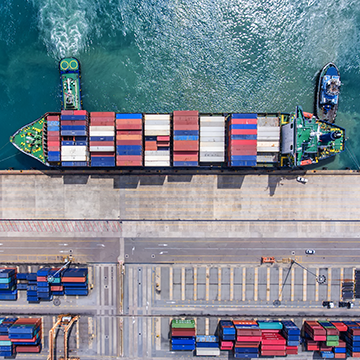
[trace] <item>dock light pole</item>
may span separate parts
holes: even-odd
[[[289,269],[282,286],[281,291],[279,295],[281,295],[283,291],[285,285],[291,270],[294,264],[295,264],[302,268],[315,277],[316,281],[320,284],[324,284],[326,281],[326,277],[325,275],[321,275],[317,276],[316,274],[311,271],[294,260],[292,258],[291,263]],[[273,305],[278,307],[279,306],[281,305],[281,301],[278,299],[276,300],[274,300]]]

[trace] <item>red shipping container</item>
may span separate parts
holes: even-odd
[[[115,152],[91,152],[91,157],[113,157],[115,156]]]
[[[231,155],[233,156],[240,155],[249,155],[256,156],[257,154],[257,150],[255,149],[235,149],[231,151]]]
[[[19,325],[24,324],[33,324],[40,325],[41,323],[41,319],[39,318],[18,318],[15,322],[15,324]]]
[[[116,140],[116,145],[142,145],[142,140]]]
[[[261,348],[262,350],[277,351],[285,351],[286,349],[286,345],[273,345],[267,344],[269,345],[263,345],[262,343]]]
[[[346,359],[347,355],[346,353],[335,353],[334,356],[334,358],[337,358]]]
[[[170,142],[159,142],[158,140],[157,145],[159,147],[170,147]]]
[[[351,356],[354,357],[358,357],[359,359],[360,355],[360,352],[354,352],[350,351]]]
[[[47,116],[47,121],[59,121],[60,117],[56,115],[57,116],[52,115],[48,115],[50,116]]]
[[[346,342],[340,339],[339,340],[339,345],[336,347],[346,347]]]
[[[235,347],[243,348],[244,347],[249,347],[254,348],[259,346],[260,345],[260,341],[256,341],[258,342],[235,342]]]
[[[38,275],[37,280],[39,282],[47,282],[47,277],[46,276],[42,277],[39,277]]]
[[[90,146],[114,146],[114,141],[90,141]]]
[[[142,125],[140,124],[141,125],[135,124],[116,124],[116,129],[119,130],[142,130]]]
[[[258,325],[256,321],[252,320],[233,320],[233,324],[236,325]],[[241,329],[236,329],[239,330],[243,330]],[[248,329],[243,329],[246,330]],[[261,330],[260,328],[259,330]]]
[[[233,124],[257,124],[257,119],[237,119],[231,118],[229,123],[232,125]]]
[[[66,282],[70,282],[81,283],[86,281],[86,276],[82,277],[63,277],[61,278],[61,282],[66,283]]]
[[[114,129],[115,125],[114,126],[114,121],[110,122],[101,120],[93,119],[92,119],[90,123],[90,126],[106,126],[112,129]]]
[[[48,146],[48,150],[49,152],[56,151],[60,151],[60,145],[56,146]]]
[[[232,350],[234,345],[232,341],[220,341],[220,350]]]
[[[199,145],[198,141],[174,141],[173,146],[173,150],[176,151],[184,151],[188,150],[192,151],[197,150],[199,149]]]
[[[61,120],[61,125],[64,126],[85,126],[89,123],[85,120]]]
[[[157,145],[156,141],[145,141],[145,150],[148,151],[156,151],[157,149]]]
[[[40,353],[41,349],[41,345],[35,345],[37,346],[31,345],[17,345],[15,351],[18,353]]]
[[[177,116],[199,116],[199,112],[194,110],[186,110],[182,111],[183,110],[179,111],[174,111],[173,113],[174,117]]]
[[[160,142],[169,142],[170,140],[170,136],[157,136],[157,141]]]
[[[91,112],[90,115],[90,117],[111,117],[115,118],[115,112]]]
[[[135,124],[139,125],[142,125],[142,120],[141,118],[139,119],[116,119],[116,124],[120,124],[137,125]]]
[[[325,336],[323,335],[315,335],[312,337],[314,341],[326,341],[326,334]]]
[[[142,135],[117,135],[116,138],[118,140],[142,140]]]
[[[232,130],[231,131],[231,135],[257,135],[257,129],[234,129]]]
[[[289,354],[298,354],[298,346],[287,346],[286,349],[286,353]]]
[[[74,115],[74,110],[61,110],[61,115]]]
[[[37,338],[36,334],[33,338],[29,339],[12,339],[10,340],[14,343],[19,342],[25,342],[31,344],[29,343],[34,343],[37,339]],[[39,333],[39,338],[41,335],[41,333]],[[23,324],[21,325],[23,325],[27,324],[25,323]]]
[[[103,117],[97,117],[91,116],[90,119],[91,124],[93,121],[98,122],[96,121],[107,123],[114,125],[115,123],[115,118],[110,116],[106,117],[105,116]]]
[[[47,136],[47,141],[55,141],[60,142],[60,135],[59,133],[55,134],[53,132],[52,134],[48,133]]]
[[[59,146],[60,144],[60,140],[57,141],[53,140],[49,141],[48,139],[47,144],[49,146]]]
[[[75,115],[88,115],[88,112],[85,110],[74,110],[73,113]]]
[[[4,335],[0,335],[0,341],[8,341],[11,339],[9,337]]]
[[[179,155],[176,153],[174,153],[173,157],[173,161],[184,161],[193,162],[198,161],[198,155]]]
[[[199,130],[199,125],[187,124],[181,124],[175,123],[177,124],[173,124],[173,130]]]
[[[333,321],[331,322],[340,332],[344,332],[347,331],[347,327],[343,322],[337,321]]]
[[[286,350],[282,351],[261,351],[261,355],[264,356],[285,356],[286,354]]]
[[[131,161],[127,160],[123,161],[117,160],[116,165],[117,166],[134,166],[139,167],[143,166],[142,163],[142,161]]]
[[[51,291],[63,291],[63,286],[52,286],[50,287]]]
[[[251,342],[262,341],[262,337],[260,336],[237,336],[237,342]]]
[[[116,158],[117,161],[142,161],[142,156],[140,155],[117,155]]]
[[[142,130],[135,130],[131,131],[127,130],[120,130],[119,132],[119,130],[115,133],[118,135],[142,135]]]
[[[185,336],[185,337],[192,336],[196,336],[196,332],[195,329],[176,328],[175,329],[174,327],[171,331],[172,336],[180,336],[178,337]]]
[[[257,147],[257,140],[230,140],[230,147],[235,146],[233,145],[237,145],[250,146]]]

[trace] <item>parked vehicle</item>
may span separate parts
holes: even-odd
[[[315,254],[315,250],[313,249],[309,249],[305,250],[305,252],[306,254],[311,255]]]
[[[309,180],[303,177],[298,176],[296,179],[296,181],[301,183],[306,184],[308,181]]]
[[[330,309],[330,308],[334,308],[334,302],[332,301],[323,301],[322,305],[324,306],[322,307],[326,307]]]

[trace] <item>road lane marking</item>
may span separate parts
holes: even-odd
[[[267,270],[267,277],[266,294],[266,301],[270,302],[270,267],[268,267]]]
[[[210,271],[209,267],[206,267],[206,301],[209,301],[209,286],[210,278],[209,280],[210,276]]]
[[[209,318],[207,318],[209,317],[205,318],[205,335],[209,335]]]
[[[79,327],[79,323],[80,319],[79,318],[76,322],[76,347],[78,350],[80,346],[80,342]]]
[[[342,286],[344,275],[344,268],[341,267],[340,270],[340,279],[339,294],[339,299],[342,300]]]
[[[161,350],[161,319],[162,318],[158,317],[153,320],[155,320],[156,338],[156,350]]]
[[[232,267],[230,267],[230,301],[233,301],[234,295],[234,268]]]
[[[242,301],[245,301],[246,289],[246,267],[243,267],[242,280]]]
[[[221,289],[222,273],[222,268],[220,267],[218,267],[218,301],[221,301]]]
[[[294,301],[295,289],[294,284],[295,286],[295,270],[293,266],[291,269],[291,301]]]
[[[283,283],[282,285],[283,279],[283,268],[281,267],[279,267],[279,283],[278,298],[281,302],[282,298],[282,289]]]
[[[307,270],[303,269],[303,301],[307,301]]]
[[[256,267],[255,266],[254,273],[254,301],[258,301],[258,269],[260,268]]]
[[[193,296],[194,294],[194,301],[198,300],[197,299],[197,266],[195,266],[193,267],[194,281],[194,286],[193,288],[194,292]]]
[[[182,267],[181,270],[181,300],[185,300],[185,267]]]
[[[328,268],[328,272],[327,277],[328,277],[327,282],[327,300],[330,301],[331,299],[331,287],[332,273],[332,269],[330,268]]]
[[[173,269],[171,265],[169,268],[169,300],[173,300]]]
[[[318,281],[315,281],[315,301],[319,301],[319,285]],[[319,274],[319,268],[316,268],[316,277],[318,280]]]

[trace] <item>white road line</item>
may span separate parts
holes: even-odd
[[[260,268],[256,267],[255,266],[254,273],[254,301],[258,301],[258,269]]]
[[[281,267],[279,267],[279,285],[278,298],[281,302],[282,298],[282,294],[283,278],[283,268]]]
[[[317,280],[315,283],[315,301],[319,301],[319,284]],[[320,277],[319,276],[319,268],[316,268],[316,278]]]
[[[221,289],[222,273],[222,268],[220,267],[218,267],[218,301],[221,301]]]
[[[246,267],[243,267],[242,278],[242,301],[245,301],[246,289]]]
[[[137,302],[135,303],[134,295],[133,293],[134,289],[133,284],[135,280],[134,277],[133,272],[133,268],[134,267],[131,266],[127,267],[126,275],[128,279],[128,298],[129,314],[134,314],[134,305],[138,303]]]
[[[295,270],[293,266],[291,269],[291,301],[294,301],[295,289],[294,287],[295,283]]]
[[[185,267],[183,267],[185,266],[181,267],[181,300],[185,300]]]
[[[270,300],[270,270],[271,270],[269,266],[267,269],[267,277],[266,294],[266,301],[269,302]]]
[[[210,271],[209,267],[206,267],[206,301],[209,301],[209,291]]]
[[[195,266],[193,267],[194,281],[193,288],[194,292],[193,297],[194,297],[194,301],[198,300],[197,299],[197,266]]]
[[[234,297],[234,269],[232,266],[230,269],[230,301],[233,301]]]
[[[328,272],[327,287],[327,300],[330,301],[331,299],[331,290],[332,274],[332,269],[330,268],[328,268]]]
[[[303,301],[307,301],[307,272],[304,268],[303,271]]]
[[[171,265],[169,268],[169,300],[172,300],[173,298],[173,268]]]

